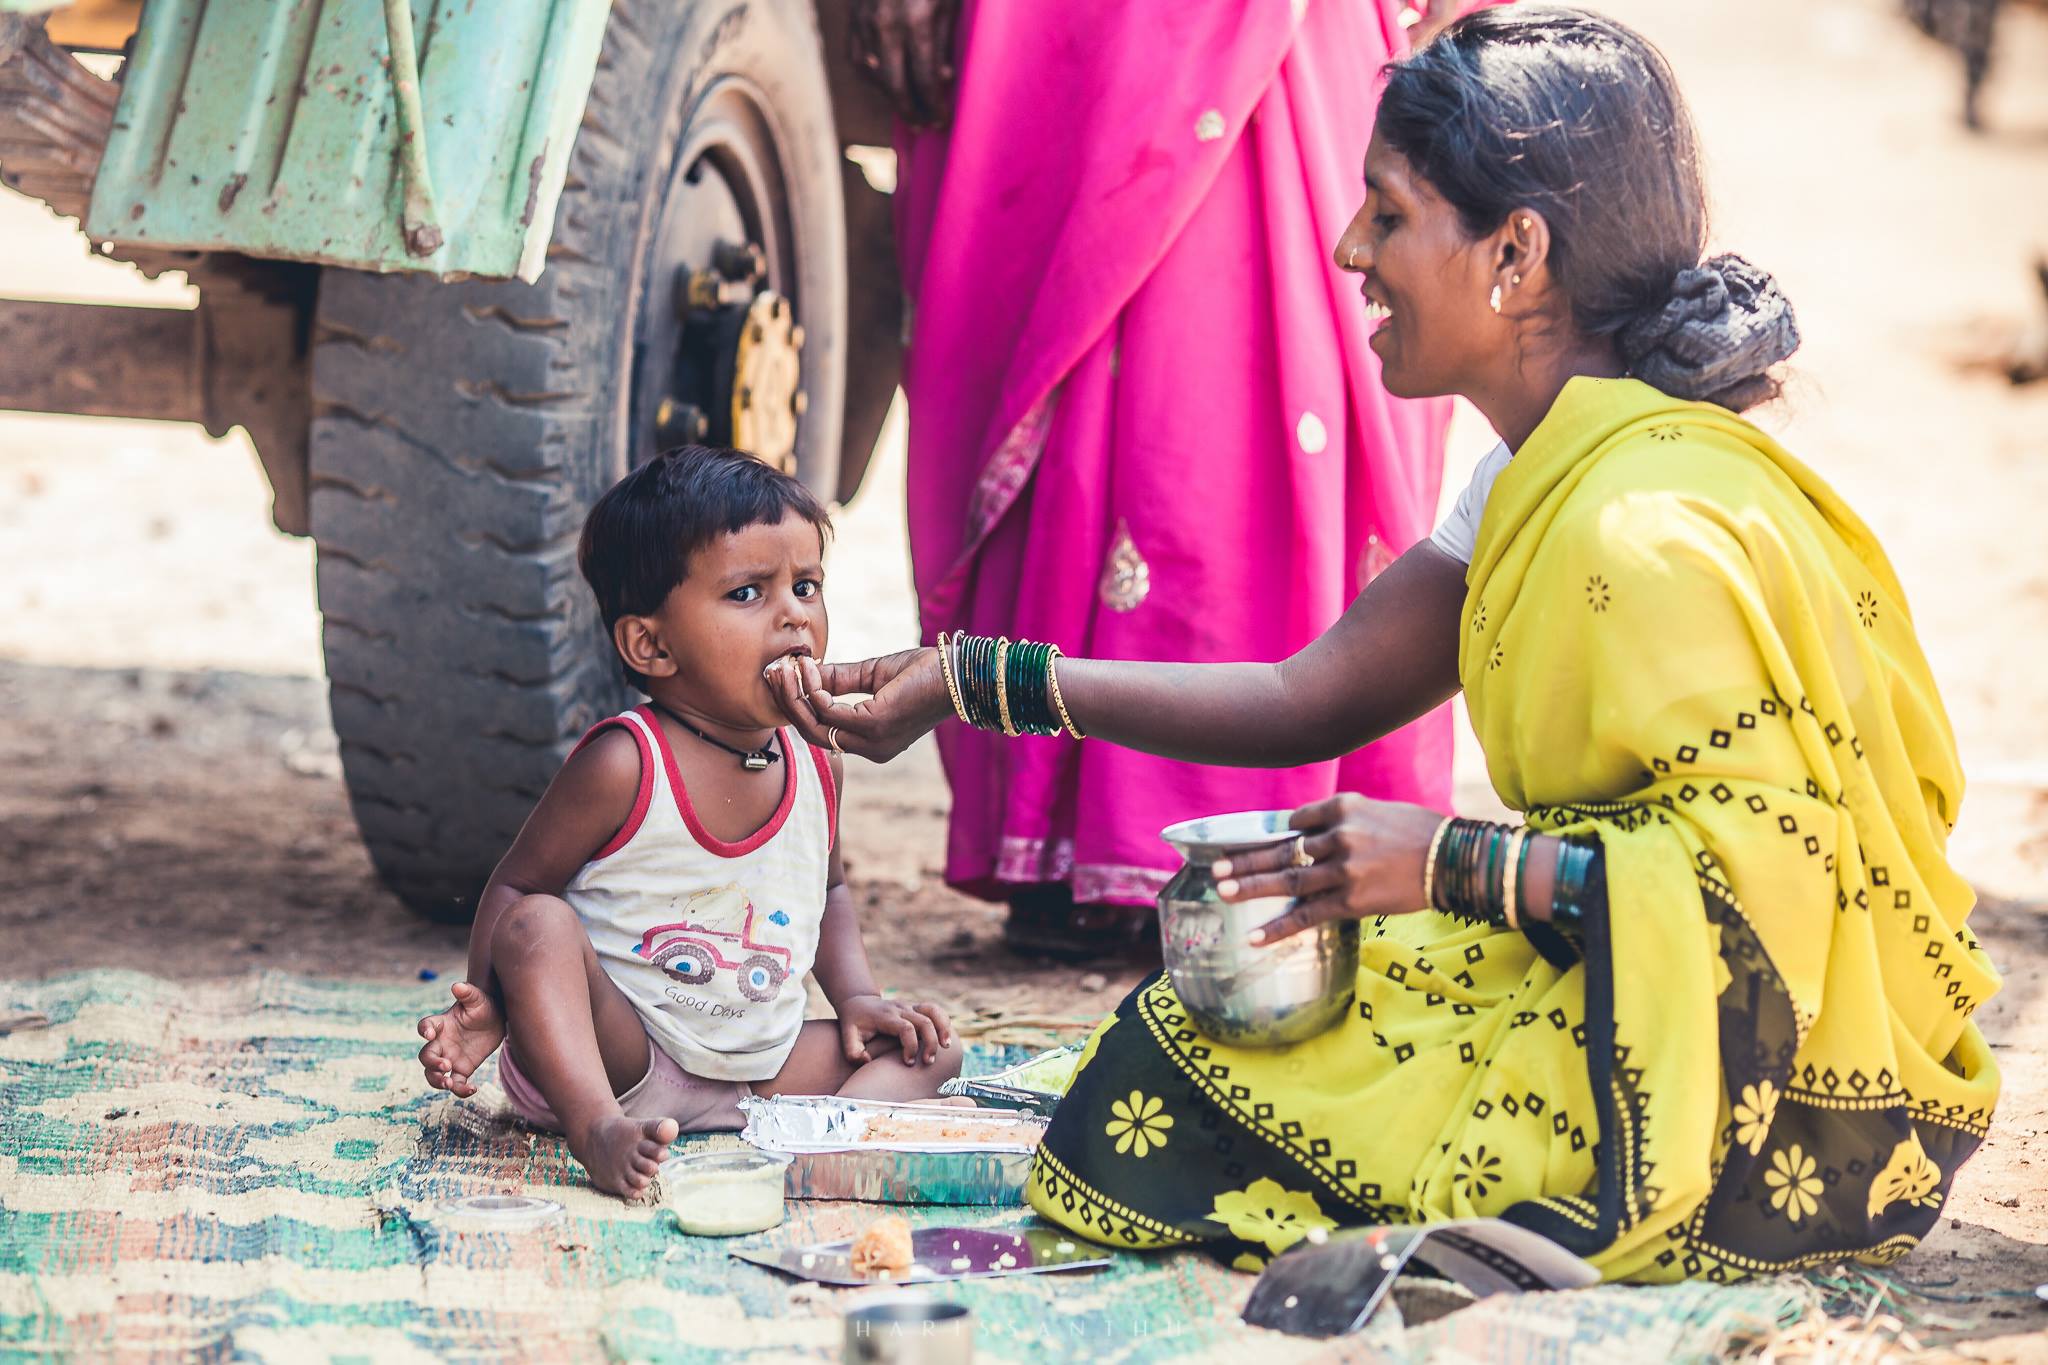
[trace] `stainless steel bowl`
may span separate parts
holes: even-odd
[[[1260,811],[1206,817],[1167,827],[1160,836],[1180,853],[1185,863],[1158,899],[1164,964],[1179,997],[1206,1036],[1239,1047],[1278,1047],[1300,1042],[1324,1031],[1341,1019],[1354,1000],[1358,965],[1358,923],[1350,918],[1330,921],[1268,947],[1249,943],[1250,932],[1286,911],[1293,901],[1285,896],[1230,903],[1219,898],[1209,866],[1216,860],[1300,840],[1288,825],[1289,811]]]

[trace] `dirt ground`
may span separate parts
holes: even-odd
[[[2048,1359],[2048,1307],[2031,1293],[2048,1279],[2048,665],[2048,559],[2039,527],[2048,495],[2048,383],[2020,390],[1965,362],[2039,314],[2029,263],[2048,239],[2048,10],[2008,5],[1982,136],[1959,128],[1959,64],[1909,29],[1888,0],[1811,0],[1806,5],[1620,0],[1610,8],[1664,45],[1696,105],[1716,190],[1716,239],[1774,270],[1798,306],[1805,337],[1793,398],[1771,419],[1874,525],[1906,581],[1974,783],[1953,852],[1984,896],[1972,924],[2007,974],[2005,989],[1979,1016],[2006,1071],[2007,1094],[1989,1140],[1961,1177],[1941,1231],[1898,1270],[1921,1341],[1968,1341],[1971,1355]],[[0,415],[0,973],[13,978],[110,965],[187,978],[274,969],[389,980],[460,970],[464,931],[417,921],[379,888],[352,826],[325,712],[310,546],[268,530],[267,493],[247,444],[157,424]],[[1009,1029],[1081,1023],[1112,1005],[1140,967],[1059,968],[1027,963],[1000,949],[998,913],[939,885],[946,792],[929,745],[884,770],[853,763],[844,836],[880,979]],[[891,430],[867,490],[843,515],[834,568],[835,656],[896,648],[914,633],[901,534],[901,430]],[[184,290],[88,257],[79,238],[36,207],[0,191],[0,294],[189,306]],[[1448,480],[1454,489],[1492,437],[1469,416],[1455,428]],[[1460,754],[1460,806],[1470,814],[1494,808],[1470,746]]]

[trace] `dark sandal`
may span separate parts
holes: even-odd
[[[1005,945],[1021,955],[1078,963],[1106,957],[1129,961],[1158,953],[1157,914],[1155,907],[1074,903],[1064,885],[1023,889],[1012,896],[1004,933]]]

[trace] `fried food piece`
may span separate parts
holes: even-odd
[[[878,1271],[900,1272],[908,1269],[914,1262],[910,1226],[906,1219],[897,1215],[886,1215],[871,1222],[853,1242],[850,1253],[851,1268],[858,1274],[871,1275]]]
[[[1042,1132],[1042,1126],[1021,1124],[1013,1119],[1002,1117],[978,1117],[969,1110],[956,1117],[949,1116],[918,1120],[878,1117],[868,1120],[862,1132],[862,1142],[880,1145],[900,1143],[917,1144],[948,1143],[999,1146],[1034,1143]]]

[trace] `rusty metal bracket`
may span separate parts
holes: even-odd
[[[401,229],[407,251],[416,256],[427,257],[439,249],[443,242],[431,180],[420,91],[420,81],[410,0],[384,0],[383,6],[389,53],[389,66],[400,128],[398,142],[403,189]]]
[[[217,438],[239,425],[247,431],[273,490],[273,522],[286,534],[308,534],[309,316],[318,268],[220,255],[194,255],[176,263],[201,290],[197,310],[0,300],[0,409],[196,423]]]
[[[198,311],[182,309],[70,304],[0,298],[0,352],[11,359],[0,371],[0,408],[36,412],[197,422],[205,421],[203,346]]]

